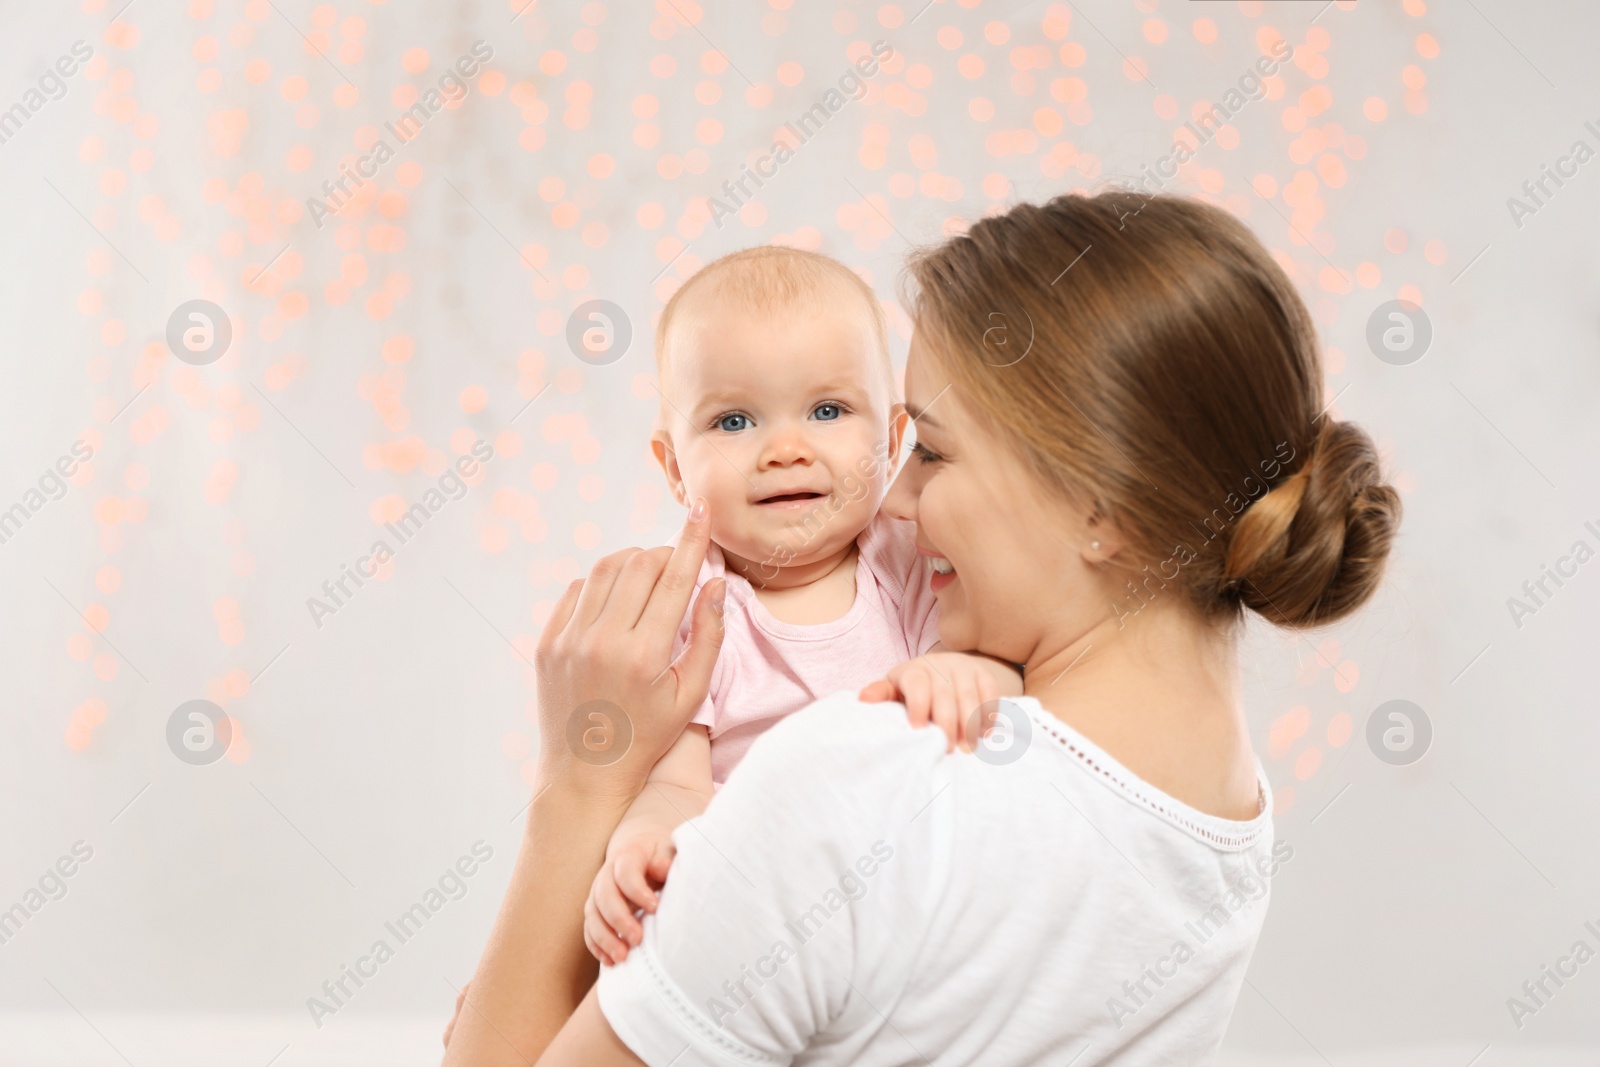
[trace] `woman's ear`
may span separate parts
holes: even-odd
[[[1092,565],[1107,562],[1116,556],[1125,546],[1125,538],[1097,501],[1091,513],[1084,522],[1082,535],[1080,539],[1080,551],[1086,562]]]
[[[688,506],[687,495],[670,435],[663,429],[656,429],[651,436],[651,447],[652,453],[665,474],[671,494],[680,506]]]

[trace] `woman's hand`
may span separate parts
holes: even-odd
[[[720,578],[706,584],[695,603],[689,644],[676,664],[671,661],[673,645],[709,542],[709,515],[704,499],[696,499],[676,548],[622,550],[598,561],[587,579],[573,582],[556,605],[542,633],[537,652],[541,789],[560,784],[583,794],[606,797],[626,803],[639,793],[651,768],[677,738],[706,695],[723,634],[721,610],[726,583]]]
[[[862,688],[858,698],[866,702],[903,701],[913,728],[920,728],[932,721],[947,734],[947,751],[952,751],[959,745],[970,751],[993,724],[991,714],[983,714],[989,704],[1001,697],[1022,695],[1022,676],[1013,668],[987,656],[943,651],[932,651],[894,667],[885,678]]]
[[[447,1037],[447,1065],[526,1064],[536,1061],[567,1022],[594,981],[595,968],[582,939],[582,908],[611,836],[654,765],[680,735],[705,696],[722,638],[722,580],[708,582],[694,604],[688,646],[675,664],[671,656],[710,538],[705,501],[697,499],[676,548],[619,551],[597,563],[587,580],[572,583],[553,610],[537,647],[540,784],[532,801],[510,886],[469,989],[464,986]],[[606,1027],[591,998],[586,1020],[592,1034]],[[605,1028],[613,1052],[627,1049]]]

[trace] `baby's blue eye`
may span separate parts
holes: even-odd
[[[749,427],[749,419],[746,415],[734,413],[722,416],[718,421],[718,428],[726,432],[738,432]]]
[[[822,421],[830,421],[838,419],[842,413],[840,406],[835,404],[825,404],[817,406],[812,415]]]

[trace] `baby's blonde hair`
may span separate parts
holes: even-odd
[[[893,379],[887,337],[887,318],[872,287],[846,265],[825,254],[787,246],[763,245],[729,253],[705,265],[671,296],[662,311],[655,332],[655,353],[659,376],[664,376],[668,362],[672,324],[690,294],[704,289],[706,297],[714,294],[764,314],[777,312],[826,295],[830,286],[843,286],[847,292],[858,296],[869,311],[875,357],[891,391]]]

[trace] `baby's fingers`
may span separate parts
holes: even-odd
[[[641,854],[630,851],[618,857],[612,865],[616,883],[624,898],[634,906],[653,913],[658,905],[658,897],[649,885],[646,877],[647,859]]]
[[[947,737],[947,751],[953,751],[960,737],[961,726],[956,694],[956,690],[949,684],[941,683],[932,686],[931,702],[932,716],[937,725],[944,731]]]
[[[898,693],[895,684],[887,679],[882,679],[871,683],[862,689],[858,695],[858,699],[869,703],[893,701]]]
[[[664,884],[671,865],[675,857],[676,847],[669,838],[658,842],[645,871],[648,878],[658,884]]]
[[[958,717],[957,726],[960,736],[957,741],[969,752],[975,747],[981,733],[982,703],[979,690],[979,674],[971,671],[960,671],[954,675],[956,709]]]
[[[584,925],[585,943],[600,962],[607,964],[614,964],[625,958],[627,947],[600,915],[596,904],[595,895],[592,891],[585,903],[584,909],[585,921]]]
[[[590,926],[597,921],[586,914],[583,929],[583,936],[585,947],[597,961],[604,965],[608,965],[613,962],[598,945],[595,940]],[[447,1047],[449,1035],[447,1030],[446,1041]]]
[[[994,713],[998,709],[999,687],[994,677],[987,672],[979,672],[977,676],[978,700],[977,710],[971,713],[970,724],[974,731],[973,735],[970,739],[975,749],[980,740],[994,727],[996,717]]]
[[[902,701],[906,708],[911,726],[918,729],[928,724],[932,703],[931,685],[926,672],[920,667],[906,665],[896,671],[890,679],[897,684]]]
[[[622,956],[626,956],[626,946],[638,943],[642,934],[642,929],[633,913],[633,906],[623,897],[614,879],[606,878],[596,882],[591,897],[601,918],[624,943]]]

